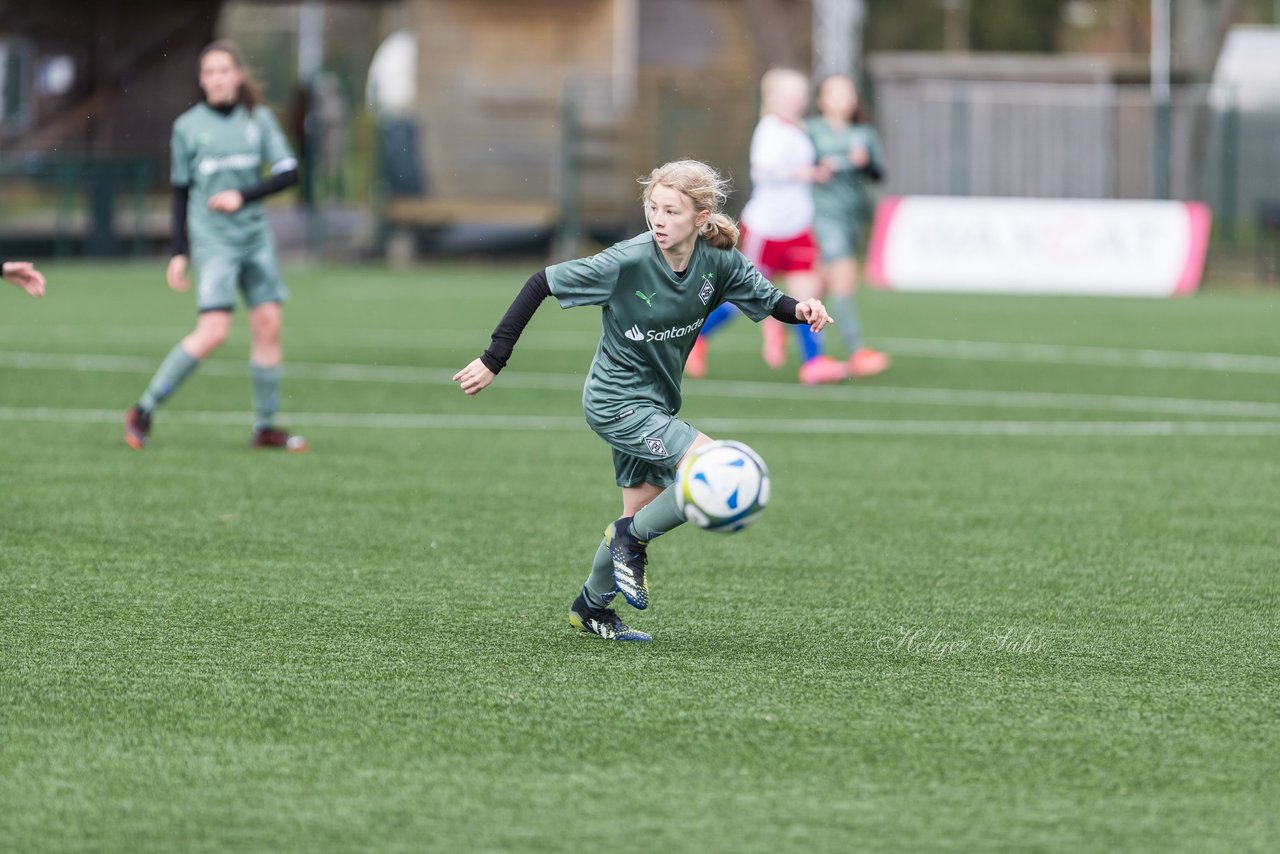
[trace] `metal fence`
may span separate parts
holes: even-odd
[[[891,168],[887,193],[1038,197],[1153,198],[1156,191],[1156,111],[1146,86],[1110,84],[1059,84],[928,80],[878,93],[876,123],[884,139]],[[1204,201],[1212,207],[1221,233],[1233,237],[1238,225],[1253,226],[1260,207],[1280,196],[1280,111],[1240,110],[1230,89],[1187,85],[1174,90],[1170,113],[1168,188],[1172,198]]]

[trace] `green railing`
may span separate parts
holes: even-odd
[[[123,156],[101,157],[90,155],[35,152],[7,152],[0,155],[0,180],[6,188],[0,199],[0,243],[15,242],[47,243],[54,256],[144,254],[156,235],[148,226],[149,200],[155,191],[156,166],[147,159]]]

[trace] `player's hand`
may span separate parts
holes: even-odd
[[[187,268],[187,257],[183,255],[175,255],[170,260],[167,268],[166,277],[169,287],[176,292],[185,292],[189,290],[190,284],[186,274]]]
[[[213,211],[223,213],[233,213],[239,210],[244,204],[243,195],[237,190],[225,190],[214,194],[208,201],[208,208]]]
[[[3,278],[18,286],[32,296],[37,297],[43,296],[46,284],[44,276],[37,270],[31,262],[3,262]]]
[[[833,319],[827,312],[821,301],[817,299],[808,299],[797,304],[796,311],[796,317],[808,324],[813,332],[820,332],[826,325],[835,323]]]
[[[469,396],[474,396],[493,382],[495,374],[486,367],[481,359],[477,358],[463,369],[454,375],[453,381],[458,382],[462,391]]]
[[[825,163],[820,163],[809,166],[806,166],[799,169],[793,174],[793,179],[809,183],[814,183],[823,184],[830,180],[832,173],[831,167]]]
[[[850,163],[856,168],[861,169],[869,163],[869,154],[865,145],[860,144],[856,144],[850,148],[849,157]]]

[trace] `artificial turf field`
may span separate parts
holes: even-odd
[[[757,331],[741,320],[713,344],[709,379],[685,384],[685,417],[712,435],[749,441],[772,466],[774,499],[758,526],[730,538],[682,528],[651,546],[652,609],[623,617],[656,637],[651,645],[612,644],[572,633],[565,617],[604,528],[620,509],[607,448],[581,421],[580,386],[597,338],[598,310],[543,307],[496,385],[469,400],[447,380],[474,356],[531,267],[300,268],[290,271],[284,423],[312,440],[305,456],[249,451],[244,314],[231,340],[158,415],[150,449],[136,454],[121,442],[118,418],[192,320],[192,297],[169,293],[161,265],[52,265],[44,301],[0,288],[0,850],[11,851],[1035,851],[1274,851],[1280,844],[1280,334],[1280,296],[1215,293],[1176,301],[865,294],[863,318],[895,360],[891,373],[859,385],[809,390],[760,364]]]

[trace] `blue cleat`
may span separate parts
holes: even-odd
[[[642,642],[652,641],[651,635],[627,626],[611,608],[596,609],[589,606],[581,592],[571,607],[569,622],[571,626],[583,633],[595,635],[608,640]]]
[[[646,550],[648,542],[640,539],[630,533],[631,517],[623,517],[610,524],[605,530],[605,540],[611,552],[615,585],[629,605],[638,610],[645,610],[650,605],[646,576],[647,555]]]

